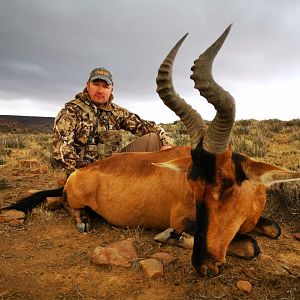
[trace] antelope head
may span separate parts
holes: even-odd
[[[259,220],[266,202],[266,192],[267,186],[275,182],[296,179],[300,178],[300,173],[293,173],[265,163],[255,161],[244,155],[233,152],[230,143],[230,138],[235,118],[235,102],[233,97],[219,85],[215,81],[212,75],[212,67],[214,59],[222,46],[231,28],[231,24],[218,39],[205,51],[199,57],[193,64],[191,78],[195,83],[195,87],[206,100],[215,107],[216,115],[208,127],[207,127],[201,116],[175,92],[172,81],[172,67],[176,54],[186,35],[177,43],[167,56],[158,70],[157,83],[157,92],[164,103],[178,115],[186,127],[191,139],[191,159],[189,168],[177,168],[180,159],[158,164],[159,166],[179,170],[188,170],[187,178],[194,196],[196,221],[192,262],[196,270],[204,275],[215,276],[220,272],[225,262],[225,256],[230,243],[237,234],[251,231]]]

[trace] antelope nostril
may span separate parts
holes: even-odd
[[[222,264],[219,266],[219,273],[223,273],[225,266],[226,265]]]
[[[205,277],[206,277],[209,271],[208,266],[206,265],[201,265],[200,269],[200,273]]]
[[[216,262],[210,262],[204,263],[198,268],[195,269],[203,276],[211,278],[220,275],[223,271],[224,267],[224,263],[218,261]]]
[[[207,277],[211,278],[216,276],[216,274],[214,274],[214,272],[210,269],[208,269],[206,275]]]

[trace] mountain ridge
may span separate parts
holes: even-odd
[[[55,117],[45,117],[29,116],[7,115],[0,115],[0,132],[5,133],[31,133],[29,132],[38,133],[48,133],[52,132]]]

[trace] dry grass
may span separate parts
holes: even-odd
[[[242,120],[235,123],[232,137],[234,150],[248,155],[252,158],[265,161],[293,171],[300,171],[300,119],[288,121],[272,120],[259,121],[253,120]],[[49,180],[39,188],[41,189],[55,186],[57,178],[61,177],[61,172],[54,167],[51,151],[52,147],[52,135],[49,133],[26,133],[22,134],[0,133],[0,190],[6,188],[10,183],[11,179],[20,180],[30,189],[35,188],[35,184],[30,185],[33,180],[29,178],[24,179],[17,175],[20,170],[26,172],[26,170],[20,166],[19,161],[26,159],[34,159],[40,162],[48,165],[50,172],[48,176]],[[267,213],[278,214],[282,208],[293,216],[299,216],[299,199],[300,183],[293,182],[275,185],[270,189],[269,198],[273,200],[273,205],[267,207]],[[181,121],[177,121],[172,124],[161,124],[173,137],[177,145],[189,145],[189,138],[185,128]],[[11,194],[9,199],[4,199],[0,195],[0,204],[8,201],[12,198],[16,199],[22,195],[21,189],[16,188]],[[131,142],[134,138],[131,134],[124,132],[122,143],[124,146]]]
[[[259,244],[269,258],[246,261],[228,257],[224,274],[212,279],[199,277],[193,269],[190,262],[191,251],[177,247],[163,246],[153,240],[153,236],[157,233],[143,228],[129,229],[118,228],[105,223],[98,218],[93,224],[91,233],[82,236],[77,230],[73,220],[67,210],[49,211],[42,207],[35,208],[29,215],[24,226],[14,227],[4,224],[0,225],[1,246],[0,273],[3,278],[0,282],[0,298],[13,299],[174,299],[197,299],[201,298],[212,299],[222,298],[239,299],[260,299],[263,294],[265,299],[299,299],[298,282],[298,243],[290,233],[297,229],[296,225],[299,220],[299,183],[294,183],[273,185],[269,195],[269,201],[266,213],[278,220],[288,222],[288,227],[284,223],[282,237],[276,241],[271,241],[263,237],[257,237]],[[51,134],[27,134],[14,136],[10,134],[0,135],[0,159],[6,160],[0,167],[0,207],[22,197],[27,190],[36,189],[49,189],[57,186],[57,180],[62,174],[51,165]],[[299,123],[266,122],[262,127],[260,122],[251,120],[236,123],[235,138],[236,147],[242,144],[239,138],[248,143],[247,152],[255,154],[257,158],[294,170],[299,170]],[[137,259],[130,268],[124,269],[110,266],[102,267],[91,264],[90,257],[93,249],[98,246],[104,246],[129,237],[133,238],[140,259],[149,258],[153,253],[163,250],[176,258],[175,262],[164,267],[164,277],[156,279],[144,279]],[[50,174],[32,174],[18,162],[22,159],[33,159],[47,164],[50,170]],[[174,136],[177,144],[183,145],[189,142],[183,125],[179,123],[167,125]],[[248,280],[255,286],[251,295],[244,294],[235,287],[239,279]],[[258,141],[265,142],[268,147],[266,152],[258,142],[251,142],[259,131]],[[128,143],[132,139],[132,135],[125,135],[123,143]]]

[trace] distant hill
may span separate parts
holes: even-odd
[[[24,116],[2,115],[0,115],[0,133],[43,133],[52,132],[54,121],[54,117],[46,117]]]

